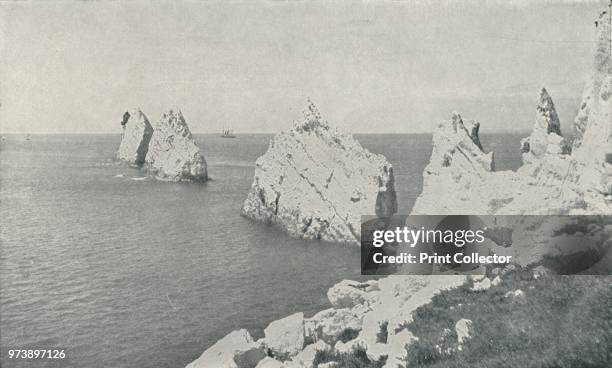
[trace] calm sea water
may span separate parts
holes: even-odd
[[[61,366],[82,367],[182,367],[197,357],[208,347],[233,329],[248,328],[256,335],[271,321],[298,311],[311,315],[329,306],[325,294],[330,286],[344,278],[359,278],[359,251],[353,247],[292,239],[265,225],[253,223],[238,214],[251,183],[255,159],[267,149],[270,135],[243,135],[235,139],[223,139],[215,135],[196,135],[206,156],[212,181],[203,185],[149,181],[137,170],[119,165],[112,160],[120,140],[119,135],[35,135],[27,142],[23,136],[13,135],[0,143],[1,286],[1,344],[3,368],[18,365],[5,359],[8,348],[64,347],[70,359]],[[423,170],[431,152],[431,135],[357,135],[358,139],[371,151],[384,154],[394,166],[401,213],[408,213],[421,190]],[[482,139],[487,150],[495,150],[498,169],[516,169],[520,160],[518,149],[520,135],[484,135]],[[46,366],[42,363],[25,363],[20,366]]]

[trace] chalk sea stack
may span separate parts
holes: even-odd
[[[148,149],[150,140],[153,134],[153,128],[145,114],[139,108],[125,113],[121,124],[123,128],[122,138],[120,146],[117,152],[117,158],[129,164],[140,166],[144,164]]]
[[[155,127],[149,146],[149,149],[145,161],[149,169],[157,178],[174,181],[205,181],[208,179],[206,162],[190,131],[183,115],[179,109],[170,109],[168,112],[164,113]]]
[[[182,114],[179,110],[171,110],[163,115],[154,129],[143,112],[139,110],[125,112],[121,123],[123,131],[120,147],[117,153],[117,158],[122,161],[143,167],[158,179],[173,181],[196,181],[203,182],[208,179],[206,162],[190,131]]]
[[[248,218],[276,225],[294,237],[329,241],[358,243],[360,239],[360,215],[390,216],[396,212],[397,204],[392,166],[384,156],[371,153],[350,135],[330,126],[321,116],[315,105],[309,102],[302,120],[295,122],[292,129],[277,134],[271,141],[267,152],[257,159],[253,183],[242,208],[242,214]]]

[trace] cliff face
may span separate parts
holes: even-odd
[[[541,90],[537,105],[533,133],[522,141],[522,154],[524,165],[515,171],[493,172],[492,156],[487,156],[475,145],[467,130],[457,128],[457,115],[440,125],[433,136],[433,151],[430,162],[423,173],[424,179],[423,189],[413,208],[412,214],[530,215],[599,214],[612,215],[612,164],[606,161],[612,151],[612,81],[610,65],[610,27],[599,22],[596,42],[594,74],[588,80],[583,103],[577,119],[580,132],[572,150],[561,134],[561,125],[551,97],[545,89]],[[578,238],[558,240],[576,246],[554,247],[551,241],[563,226],[542,218],[517,232],[523,237],[506,250],[494,249],[497,253],[513,255],[516,262],[523,266],[541,264],[547,259],[557,259],[559,264],[547,264],[553,268],[560,265],[563,258],[607,251],[611,242],[598,244],[595,249],[585,249]],[[599,230],[594,227],[592,236],[600,236]]]
[[[612,72],[612,59],[610,47],[610,42],[612,30],[609,21],[609,14],[604,10],[595,22],[596,28],[596,35],[593,56],[592,70],[588,80],[585,85],[581,104],[577,115],[574,122],[574,126],[576,137],[574,143],[574,147],[578,147],[582,144],[585,132],[593,120],[593,115],[597,115],[595,111],[600,102],[600,97],[602,93],[602,89],[608,88],[609,82],[605,79],[609,79]]]
[[[304,119],[296,123],[291,130],[279,133],[272,139],[266,153],[257,159],[253,183],[242,209],[243,215],[252,219],[277,225],[294,237],[340,242],[358,242],[360,238],[360,216],[370,214],[386,216],[396,213],[397,207],[392,166],[383,156],[374,154],[363,148],[352,136],[331,127],[321,117],[316,107],[311,103],[304,113]]]
[[[137,109],[128,112],[128,115],[125,115],[125,121],[122,122],[123,127],[123,131],[121,143],[117,153],[117,158],[127,163],[142,166],[145,160],[148,150],[149,142],[153,134],[153,128],[144,113],[141,110]]]
[[[157,124],[152,135],[145,161],[150,171],[161,179],[176,181],[188,180],[197,181],[205,181],[208,179],[206,162],[195,141],[180,110],[171,110],[165,113]]]
[[[423,190],[412,209],[414,214],[612,214],[611,165],[605,158],[612,152],[612,80],[609,64],[609,46],[607,59],[601,55],[601,47],[597,47],[595,58],[599,66],[604,59],[608,63],[604,73],[601,68],[596,69],[597,76],[590,78],[586,89],[594,93],[586,96],[582,106],[588,104],[588,109],[581,109],[579,117],[581,133],[574,144],[572,151],[561,135],[561,126],[551,98],[544,88],[540,93],[533,133],[522,141],[522,148],[524,165],[516,171],[496,172],[490,169],[494,166],[487,156],[475,145],[470,144],[470,134],[462,129],[455,129],[457,116],[439,126],[433,137],[433,151],[429,165],[425,168]],[[598,46],[606,36],[609,45],[610,35],[608,26],[608,33],[598,32]],[[592,81],[598,81],[594,90]]]

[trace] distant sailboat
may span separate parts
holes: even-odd
[[[28,141],[31,140],[31,135],[29,134],[27,134],[25,139]]]
[[[224,129],[222,132],[221,137],[224,138],[235,138],[235,135],[233,134],[233,130],[228,129]]]

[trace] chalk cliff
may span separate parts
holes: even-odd
[[[605,74],[589,80],[598,80],[597,89],[586,88],[594,93],[585,97],[589,108],[580,112],[581,133],[571,152],[568,145],[561,136],[560,123],[549,95],[544,88],[540,94],[533,134],[522,142],[524,165],[515,172],[510,171],[494,172],[492,158],[483,153],[475,144],[470,144],[471,139],[467,129],[457,129],[457,114],[451,120],[441,124],[433,134],[433,151],[430,162],[424,172],[423,190],[412,210],[416,214],[612,214],[610,164],[606,159],[612,150],[612,79],[609,66]],[[600,54],[596,52],[596,58],[601,58]]]
[[[413,208],[413,214],[533,215],[612,214],[612,166],[606,159],[612,151],[612,81],[610,63],[610,25],[599,22],[597,29],[594,75],[589,78],[584,99],[576,121],[576,129],[580,131],[572,150],[561,134],[561,125],[551,97],[545,89],[540,90],[533,133],[521,142],[524,165],[516,171],[494,172],[492,156],[488,156],[479,149],[466,129],[462,129],[456,114],[448,121],[441,124],[433,135],[433,150],[430,162],[423,173],[423,189]],[[581,239],[565,234],[557,239],[562,224],[542,218],[530,220],[530,226],[525,226],[518,231],[511,248],[494,250],[505,255],[513,254],[516,262],[523,266],[541,264],[547,261],[581,255],[589,257],[605,252],[612,245],[604,240],[610,236],[608,227],[592,227],[592,233],[586,235],[602,239],[595,247],[583,248]],[[560,265],[548,262],[547,266],[554,268]]]
[[[120,146],[117,152],[117,158],[127,163],[140,166],[144,163],[148,150],[150,140],[153,134],[153,128],[145,114],[140,109],[136,109],[127,112],[124,116],[122,123],[123,131]]]
[[[323,119],[314,104],[309,103],[302,120],[295,123],[292,129],[277,134],[271,141],[267,152],[257,160],[253,183],[242,209],[242,214],[248,218],[276,225],[295,237],[336,242],[358,242],[360,238],[360,216],[370,214],[388,216],[396,212],[397,206],[392,165],[383,156],[371,153],[350,135],[332,127]]]
[[[148,168],[155,176],[161,179],[175,181],[181,181],[185,180],[196,181],[205,181],[208,179],[206,161],[194,139],[180,110],[171,110],[163,114],[156,126],[150,141],[148,150],[145,161]]]

